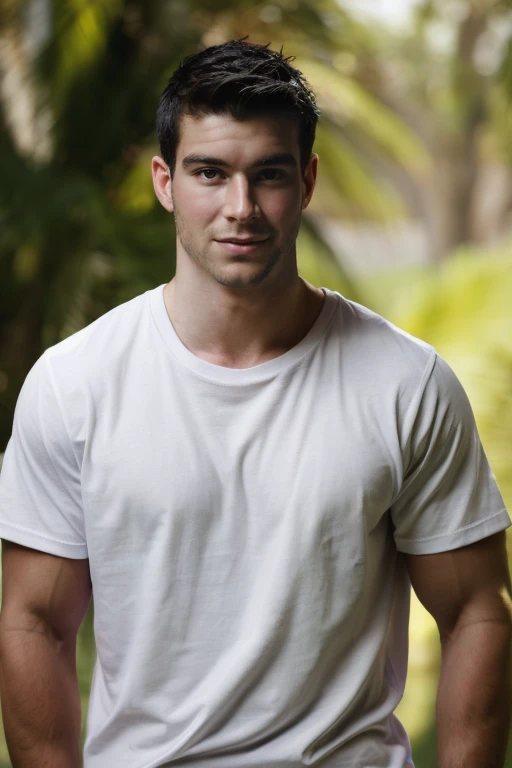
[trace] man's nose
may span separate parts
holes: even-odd
[[[242,176],[233,176],[227,185],[224,206],[224,214],[226,218],[235,219],[241,222],[245,222],[260,216],[260,210],[254,196],[254,190],[252,190],[248,179]]]

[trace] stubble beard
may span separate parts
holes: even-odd
[[[220,270],[211,258],[209,258],[207,246],[203,248],[198,247],[187,235],[181,225],[181,217],[174,206],[174,214],[176,233],[183,249],[192,261],[214,278],[217,282],[225,286],[235,288],[242,288],[246,286],[260,286],[274,270],[276,266],[286,260],[295,245],[300,225],[300,216],[295,230],[285,244],[284,248],[271,250],[265,261],[261,266],[261,271],[246,278],[238,276],[231,277]],[[208,243],[212,242],[212,233],[206,231],[205,235]]]

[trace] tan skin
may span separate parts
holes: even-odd
[[[436,621],[440,634],[442,653],[442,666],[437,699],[437,768],[501,768],[504,764],[511,713],[511,668],[512,608],[511,585],[507,559],[505,532],[500,532],[468,546],[442,553],[418,556],[407,555],[407,563],[412,585],[419,599]]]
[[[80,750],[81,708],[76,669],[76,637],[91,600],[92,591],[88,559],[75,560],[54,556],[2,540],[2,608],[0,616],[0,688],[4,729],[13,768],[79,768],[81,764]]]
[[[176,275],[163,291],[168,313],[178,335],[186,347],[197,356],[215,364],[235,368],[251,367],[281,354],[297,344],[312,326],[321,309],[324,299],[323,293],[301,279],[297,273],[296,242],[302,212],[310,202],[316,181],[318,158],[314,154],[302,174],[296,124],[288,119],[260,118],[239,122],[223,114],[197,118],[187,116],[182,119],[174,178],[163,160],[156,156],[152,162],[153,179],[156,195],[165,209],[174,213],[178,235]],[[255,252],[248,254],[228,252],[217,240],[231,237],[244,238],[267,238]],[[221,163],[189,162],[194,157],[217,158]],[[282,161],[264,165],[263,161],[280,156]]]
[[[161,157],[151,161],[156,195],[166,210],[175,213],[178,233],[176,277],[165,287],[164,296],[169,316],[181,340],[194,354],[212,363],[235,368],[251,367],[281,354],[303,338],[321,311],[324,295],[297,275],[295,241],[302,211],[307,207],[314,191],[318,161],[314,155],[303,174],[300,169],[298,139],[288,120],[262,119],[240,123],[219,115],[183,121],[174,179]],[[507,680],[512,628],[510,586],[503,532],[469,546],[438,554],[406,557],[413,588],[438,625],[442,642],[443,660],[438,699],[438,768],[502,768],[506,741],[510,692]],[[4,541],[2,555],[3,577],[3,604],[0,619],[0,673],[5,727],[14,768],[74,768],[79,765],[80,708],[75,661],[76,636],[92,596],[88,561],[55,557]],[[250,236],[269,240],[248,254],[239,253],[217,243],[217,238]],[[224,163],[183,163],[192,155],[214,157]],[[261,167],[261,160],[278,155],[288,157],[283,161]]]

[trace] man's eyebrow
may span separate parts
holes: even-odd
[[[185,157],[182,161],[182,166],[186,168],[192,165],[197,165],[201,164],[208,165],[216,165],[226,167],[230,167],[229,163],[219,158],[209,156],[205,156],[194,154],[190,154]]]
[[[276,153],[276,154],[261,158],[253,163],[252,167],[265,167],[279,165],[283,165],[295,167],[298,166],[294,157],[291,153]],[[194,154],[188,154],[182,161],[182,166],[185,168],[195,165],[210,165],[229,168],[232,166],[225,160],[210,156],[205,156]]]
[[[253,167],[262,167],[278,165],[283,165],[295,167],[298,166],[294,157],[291,153],[279,153],[260,159],[254,163]]]

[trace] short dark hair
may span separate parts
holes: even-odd
[[[303,172],[311,156],[319,112],[314,96],[301,72],[290,65],[295,56],[284,57],[282,51],[269,50],[270,44],[264,45],[249,42],[244,38],[213,46],[185,58],[173,74],[161,96],[157,113],[156,128],[162,157],[174,175],[181,117],[185,114],[195,116],[227,113],[239,120],[269,114],[295,118],[298,122],[301,165]]]

